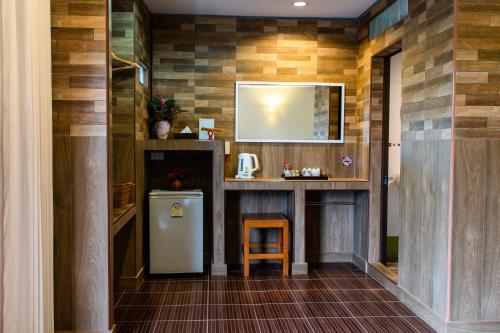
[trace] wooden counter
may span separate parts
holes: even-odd
[[[256,178],[247,180],[232,178],[225,178],[224,185],[224,190],[369,190],[369,181],[362,179],[329,178],[328,180],[285,180],[281,178]]]

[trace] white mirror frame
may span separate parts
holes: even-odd
[[[314,143],[323,144],[327,143],[340,144],[344,143],[344,116],[345,94],[345,83],[324,83],[302,82],[273,82],[251,81],[236,81],[235,90],[235,142],[273,143]],[[238,125],[238,94],[240,86],[250,86],[248,85],[259,86],[326,86],[341,87],[340,124],[340,138],[337,140],[281,140],[259,139],[243,139],[239,138]]]

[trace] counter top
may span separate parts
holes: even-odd
[[[369,190],[369,181],[364,179],[346,178],[330,178],[327,180],[287,180],[280,178],[256,178],[247,180],[243,179],[229,178],[225,178],[224,185],[224,190],[293,190],[297,189],[310,190]]]

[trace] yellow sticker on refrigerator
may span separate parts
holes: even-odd
[[[183,207],[181,203],[174,203],[171,208],[171,217],[174,218],[178,218],[183,217]]]

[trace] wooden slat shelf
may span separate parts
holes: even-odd
[[[113,219],[112,230],[113,236],[114,236],[136,215],[136,206],[133,204],[129,204],[122,207],[113,209]]]

